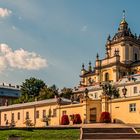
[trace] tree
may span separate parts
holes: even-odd
[[[118,89],[113,85],[109,83],[104,83],[106,84],[102,84],[101,86],[103,90],[103,94],[106,95],[108,95],[110,98],[115,97],[113,98],[118,98],[120,96],[119,91],[119,89]]]
[[[65,88],[61,89],[61,93],[60,96],[66,98],[71,99],[72,93],[72,89],[70,88],[63,87]]]
[[[35,125],[33,124],[31,119],[27,118],[26,118],[24,123],[22,123],[26,125],[26,127],[30,127]]]
[[[45,86],[40,90],[38,98],[40,100],[48,99],[53,98],[56,96],[58,96],[58,90],[56,86],[54,85],[50,87]]]
[[[34,78],[35,77],[32,77],[28,79],[25,79],[25,82],[22,83],[21,90],[21,98],[20,96],[19,101],[26,102],[32,101],[36,99],[39,95],[40,90],[43,88],[44,88],[45,84],[42,80]]]

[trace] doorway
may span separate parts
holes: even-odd
[[[91,108],[90,111],[90,123],[94,123],[98,120],[96,120],[97,116],[97,109],[95,108]]]

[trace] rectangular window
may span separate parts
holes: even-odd
[[[129,112],[136,112],[136,103],[131,103],[133,104],[129,104]]]
[[[29,119],[29,112],[26,112],[26,119]]]
[[[4,121],[8,120],[7,119],[7,114],[4,114]]]
[[[66,111],[64,111],[63,110],[62,115],[66,115]]]
[[[36,118],[39,118],[39,111],[36,111]]]
[[[55,109],[53,109],[53,117],[56,117],[57,115],[57,110]]]
[[[11,120],[14,120],[14,113],[12,113]]]
[[[52,116],[52,112],[51,107],[48,111],[48,116],[51,117]]]
[[[20,120],[20,112],[18,112],[17,117],[18,120]]]
[[[137,90],[137,88],[136,85],[133,89],[134,93],[135,93],[139,92]]]
[[[46,110],[43,110],[43,112],[42,117],[45,118],[46,116]]]

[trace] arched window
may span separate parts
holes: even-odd
[[[105,81],[109,81],[109,73],[107,73],[109,72],[105,73]]]
[[[135,59],[136,62],[138,60],[138,56],[136,52],[134,55]]]

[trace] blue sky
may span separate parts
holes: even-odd
[[[122,18],[122,11],[126,10],[126,19],[133,33],[140,34],[140,20],[139,16],[140,10],[139,6],[140,2],[139,0],[104,0],[0,0],[0,82],[3,82],[17,84],[21,84],[24,79],[31,77],[35,77],[44,80],[49,85],[56,84],[60,88],[65,87],[73,87],[79,85],[79,78],[82,62],[88,67],[88,62],[91,60],[93,67],[97,51],[101,57],[104,57],[106,39],[109,34],[112,36],[117,32],[117,29]]]

